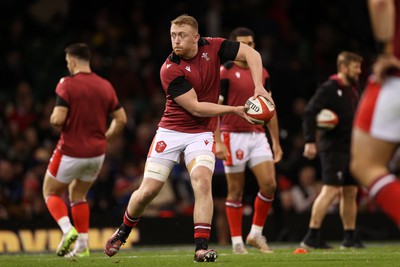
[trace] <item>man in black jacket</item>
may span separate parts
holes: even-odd
[[[317,128],[316,116],[323,109],[329,109],[338,115],[339,123],[332,129],[322,130],[318,143],[318,151],[321,162],[323,186],[313,205],[308,231],[300,245],[305,248],[332,248],[320,238],[320,229],[324,218],[330,206],[339,195],[340,202],[340,214],[344,230],[344,236],[341,248],[363,247],[362,243],[354,238],[354,233],[356,222],[357,208],[356,199],[358,187],[356,182],[349,171],[350,157],[350,145],[352,124],[359,97],[357,86],[361,70],[362,57],[355,53],[344,51],[337,56],[337,74],[333,75],[319,87],[307,105],[303,119],[303,132],[306,141],[303,155],[310,160],[317,156],[317,140],[316,136]]]

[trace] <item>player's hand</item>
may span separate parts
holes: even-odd
[[[241,117],[251,124],[256,124],[253,121],[252,122],[249,116],[248,117],[246,111],[248,110],[248,106],[246,105],[244,106],[236,106],[234,111],[234,115],[235,114]]]
[[[283,152],[281,147],[278,143],[277,145],[273,144],[274,161],[274,163],[278,163],[280,160],[281,162],[281,160],[283,156]]]
[[[317,154],[317,148],[315,143],[306,143],[304,149],[303,156],[311,160],[315,158]]]
[[[226,160],[230,155],[229,151],[225,144],[222,142],[216,142],[216,156],[217,158],[222,160]]]
[[[396,69],[400,70],[400,60],[393,55],[385,54],[384,55],[380,55],[376,61],[373,66],[373,70],[375,77],[375,78],[378,83],[382,83],[390,71]]]
[[[264,97],[270,101],[271,103],[275,105],[275,104],[270,93],[263,87],[256,87],[255,89],[253,98],[255,99],[259,95]]]

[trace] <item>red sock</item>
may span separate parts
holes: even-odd
[[[226,200],[225,204],[226,208],[226,212],[227,218],[229,225],[231,237],[238,236],[242,236],[242,223],[243,207],[241,202],[235,202],[227,200]]]
[[[387,215],[389,215],[395,222],[400,227],[400,210],[399,206],[400,200],[400,181],[396,179],[396,176],[392,174],[388,174],[375,180],[373,184],[370,186],[369,191],[371,197],[373,197]]]
[[[252,224],[255,225],[260,226],[264,226],[271,206],[274,199],[274,196],[265,196],[258,192],[254,205],[254,212]]]
[[[209,240],[210,236],[211,229],[211,225],[207,223],[195,223],[194,226],[194,238],[204,238],[208,240]]]
[[[54,218],[57,223],[59,219],[63,217],[68,216],[68,210],[67,206],[60,196],[56,195],[49,195],[46,200],[46,204],[49,211],[53,218]]]
[[[71,203],[71,210],[72,218],[74,222],[74,224],[78,233],[88,233],[89,228],[90,214],[89,206],[86,200],[84,200],[84,201]]]
[[[135,227],[139,221],[141,219],[139,218],[133,218],[129,215],[127,211],[125,211],[123,219],[123,223],[127,226],[131,228]]]

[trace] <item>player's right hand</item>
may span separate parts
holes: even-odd
[[[217,158],[222,160],[226,160],[230,155],[229,151],[225,144],[222,142],[216,142],[216,156]]]
[[[248,110],[248,106],[246,105],[244,106],[236,106],[234,111],[234,115],[235,114],[241,117],[251,124],[255,124],[250,118],[247,114],[246,111]]]
[[[304,149],[303,156],[311,160],[315,158],[317,154],[317,148],[315,143],[306,143]]]

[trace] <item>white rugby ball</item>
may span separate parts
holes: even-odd
[[[247,107],[248,105],[248,109],[246,112],[247,114],[254,123],[258,124],[263,125],[271,120],[275,114],[275,108],[274,104],[264,97],[260,96],[257,96],[254,100],[251,96],[246,102]]]
[[[316,119],[317,123],[317,126],[322,129],[332,129],[336,127],[339,122],[339,119],[336,113],[329,109],[322,109],[317,115]]]

